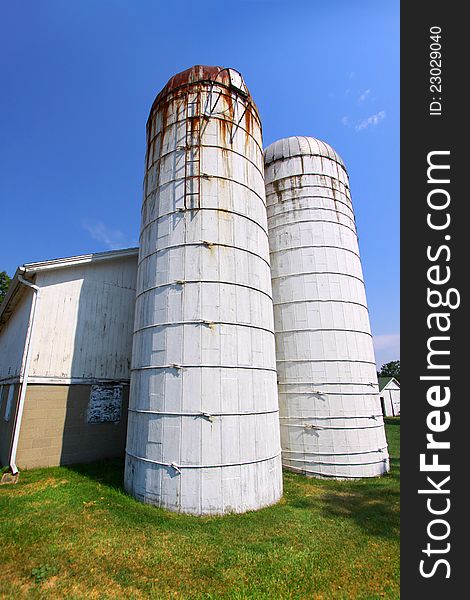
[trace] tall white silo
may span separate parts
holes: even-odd
[[[265,150],[265,173],[273,290],[283,466],[290,470],[312,476],[343,478],[369,477],[384,474],[389,468],[389,459],[377,383],[376,367],[354,217],[346,168],[338,154],[327,144],[314,138],[295,136],[275,142]]]
[[[125,475],[125,488],[139,500],[173,510],[195,514],[219,514],[252,510],[275,503],[282,495],[281,465],[272,299],[260,117],[240,73],[230,68],[196,66],[172,77],[153,103],[147,126],[147,149],[141,229]]]

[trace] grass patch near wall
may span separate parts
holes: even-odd
[[[284,473],[284,499],[275,506],[247,514],[197,518],[172,513],[136,502],[123,491],[123,461],[110,461],[81,465],[23,471],[17,484],[0,486],[0,598],[132,599],[149,598],[318,599],[354,599],[399,598],[399,445],[400,419],[386,419],[392,471],[382,478],[351,481],[317,480],[289,473]]]

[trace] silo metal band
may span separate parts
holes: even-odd
[[[271,227],[271,230],[288,227],[289,226],[295,226],[301,223],[328,223],[332,224],[346,228],[352,232],[355,236],[357,238],[356,230],[346,224],[335,221],[323,219],[306,219],[290,222],[282,223],[278,225]],[[338,247],[336,246],[308,246],[311,247]],[[282,250],[280,249],[273,252],[281,252]],[[306,246],[300,246],[297,248],[302,248]],[[323,210],[328,210],[330,209],[320,209]],[[288,248],[293,250],[293,247]],[[350,218],[345,215],[347,219]]]
[[[302,276],[309,275],[334,275],[347,277],[355,279],[359,281],[364,285],[363,279],[357,276],[351,274],[339,272],[325,271],[311,271],[309,272],[305,272],[293,273],[282,275],[272,277],[273,280],[280,279],[284,279],[292,277]]]
[[[295,419],[299,420],[306,419],[327,420],[332,419],[374,419],[374,420],[378,417],[382,417],[382,414],[374,414],[370,415],[338,415],[334,416],[326,415],[318,415],[296,416],[280,416],[279,419]]]
[[[304,153],[293,154],[289,154],[289,156],[270,159],[265,162],[266,166],[270,166],[276,162],[284,162],[293,158],[305,158],[306,156],[311,157],[315,157],[328,160],[339,165],[348,177],[348,173],[343,163],[336,158],[330,156],[326,156],[323,154],[312,152],[307,155]],[[309,173],[301,173],[302,176]]]
[[[149,329],[161,327],[171,327],[185,325],[204,325],[208,327],[211,327],[215,325],[223,325],[241,327],[260,330],[274,335],[273,329],[250,324],[237,322],[219,321],[197,320],[187,320],[185,321],[175,321],[152,324],[140,327],[134,330],[135,333]]]
[[[257,226],[266,236],[268,235],[266,229],[263,228],[260,223],[253,219],[242,213],[224,208],[208,207],[204,207],[204,211],[215,211],[219,213],[223,213],[232,214],[247,220]],[[181,208],[174,211],[170,211],[165,213],[160,214],[156,218],[149,221],[145,222],[144,227],[140,234],[139,238],[143,236],[144,231],[154,223],[169,216],[176,215],[182,216],[182,214],[189,211]]]
[[[274,335],[274,331],[270,328],[244,323],[223,321],[192,320],[193,321],[180,321],[157,323],[139,327],[132,332],[137,333],[148,330],[153,329],[173,327],[184,325],[203,325],[211,328],[216,325],[224,325],[238,327],[242,327],[266,332]]]
[[[229,182],[232,184],[238,185],[250,191],[253,195],[260,199],[264,207],[266,207],[265,201],[263,199],[253,188],[244,183],[237,180],[220,175],[210,174],[204,174],[202,172],[200,176],[193,176],[195,177],[199,177],[202,179],[218,179]],[[157,189],[165,186],[170,183],[174,184],[175,183],[187,181],[186,180],[185,176],[172,179],[167,182],[161,183],[158,184]]]
[[[377,453],[381,453],[388,449],[385,447],[371,450],[359,451],[353,452],[353,451],[333,453],[329,452],[324,452],[302,451],[282,450],[282,454],[306,454],[316,456],[337,456],[370,454]],[[296,460],[290,458],[287,460]]]
[[[303,206],[305,207],[281,211],[277,213],[274,212],[268,213],[268,221],[272,221],[277,217],[282,217],[294,213],[294,215],[305,210],[313,211],[316,210],[320,210],[324,212],[331,212],[336,215],[340,215],[349,221],[354,225],[354,231],[356,234],[356,221],[348,214],[335,209],[336,208],[327,208],[323,206]],[[304,220],[287,221],[278,225],[271,225],[270,229],[276,229],[285,225],[293,225],[297,223],[315,223],[316,219],[306,219]],[[329,223],[336,223],[339,221],[326,221]],[[344,204],[343,202],[338,202],[338,204]]]
[[[319,332],[323,331],[334,332],[338,332],[357,333],[369,336],[372,334],[368,331],[350,329],[340,328],[310,328],[306,327],[304,328],[277,330],[276,333],[284,334],[285,333],[290,333],[306,331],[313,332]]]
[[[313,359],[307,358],[309,359],[276,359],[276,363],[307,363],[311,362],[314,363],[318,362],[333,363],[345,363],[343,362],[351,363],[355,363],[368,364],[375,365],[376,363],[372,361],[361,360],[355,359]]]
[[[299,424],[281,423],[281,426],[288,427],[308,429],[321,430],[357,430],[374,429],[383,428],[383,423],[381,424],[370,426],[356,426],[346,427],[324,426],[311,426],[307,424]]]
[[[294,304],[315,303],[336,303],[349,304],[357,306],[364,308],[368,311],[367,305],[354,301],[345,300],[337,299],[333,299],[300,299],[287,301],[277,302],[276,307],[278,306]]]
[[[293,177],[318,176],[328,178],[332,180],[336,181],[341,184],[349,191],[349,187],[340,179],[329,174],[322,172],[304,172],[302,173],[292,173],[287,176],[281,177],[276,177],[276,182],[278,182],[289,179]]]
[[[127,455],[140,461],[151,463],[161,466],[170,467],[177,471],[183,469],[204,469],[219,468],[237,466],[242,466],[264,462],[273,460],[281,455],[281,450],[270,456],[265,458],[254,459],[249,461],[244,461],[228,463],[204,464],[177,464],[176,462],[166,463],[139,456],[126,450]]]
[[[270,263],[265,258],[246,248],[242,248],[237,246],[232,245],[223,243],[219,243],[208,241],[201,241],[195,242],[190,242],[171,245],[166,246],[162,246],[155,250],[145,255],[144,254],[138,264],[140,265],[143,261],[149,258],[149,257],[165,251],[178,248],[193,247],[219,247],[230,248],[234,249],[238,251],[245,252],[262,260],[270,268]]]
[[[265,371],[277,373],[276,369],[264,367],[258,367],[250,365],[224,365],[204,364],[184,364],[183,365],[175,364],[163,365],[132,367],[130,371],[157,370],[162,370],[168,369],[181,370],[193,368],[203,368],[226,369],[245,369],[257,371]]]
[[[352,207],[351,193],[349,187],[341,180],[322,173],[309,173],[301,174],[298,173],[277,179],[275,184],[271,181],[266,181],[266,196],[271,197],[278,194],[283,194],[286,192],[303,192],[309,188],[320,189],[325,189],[334,194],[339,193],[347,198],[348,202]],[[302,182],[300,185],[297,181],[294,185],[285,185],[288,179],[297,178],[301,180],[305,177],[330,177],[335,185],[327,185],[321,181],[317,181],[313,183],[308,183]],[[322,197],[325,200],[334,199],[335,196],[326,195]],[[297,199],[313,197],[318,197],[300,194]],[[278,182],[283,182],[281,188]]]
[[[339,190],[335,191],[349,201],[347,202],[339,199],[335,196],[330,196],[302,195],[297,198],[293,197],[284,198],[284,192],[288,190],[277,190],[279,191],[267,192],[266,196],[269,201],[274,197],[278,198],[279,194],[282,198],[274,204],[268,204],[267,207],[268,220],[272,219],[285,213],[295,212],[305,210],[314,210],[316,207],[301,207],[291,210],[284,211],[283,208],[291,202],[300,201],[304,203],[311,199],[318,199],[322,198],[328,205],[339,204],[350,210],[351,214],[354,214],[351,201],[349,195]],[[309,188],[332,189],[328,186],[324,186],[319,184],[313,185],[306,185],[299,189],[303,191]],[[347,213],[340,212],[343,216]],[[319,209],[325,209],[322,207],[317,207]]]
[[[290,251],[306,249],[311,248],[325,248],[338,250],[350,253],[359,258],[359,254],[353,250],[343,247],[335,245],[318,245],[308,244],[308,245],[285,247],[287,248],[280,248],[276,250],[270,250],[270,254],[283,253],[290,252]]]
[[[186,149],[183,147],[178,147],[162,154],[147,167],[150,169],[156,164],[160,162],[167,157],[178,152],[182,152]],[[238,152],[232,148],[227,148],[227,152],[231,152],[243,158],[253,166],[260,174],[264,179],[264,173],[255,162],[249,159],[249,157]],[[216,145],[210,144],[204,144],[200,143],[202,144],[197,144],[198,148],[206,148],[219,149],[220,147]],[[151,143],[160,135],[160,131],[150,142]],[[171,124],[185,123],[181,120]],[[233,123],[233,122],[223,119],[229,123]],[[246,133],[249,133],[244,130]]]
[[[376,476],[375,474],[369,475],[365,475],[361,474],[357,475],[347,475],[341,474],[341,475],[330,473],[326,473],[319,471],[315,471],[299,467],[295,467],[291,465],[286,466],[286,468],[292,471],[299,472],[302,474],[316,476],[322,478],[332,478],[342,480],[347,480],[351,479],[354,480],[359,479],[363,477],[371,477]],[[384,459],[376,464],[384,463],[388,464],[389,463],[388,459]]]
[[[377,397],[377,392],[368,393],[360,392],[340,392],[318,391],[279,391],[278,394],[302,395],[306,395],[313,396],[311,395],[328,396],[349,396],[347,395],[354,396],[372,396]],[[283,382],[278,382],[278,385],[283,385]]]
[[[271,300],[271,296],[266,292],[258,288],[244,284],[229,281],[217,280],[205,280],[200,279],[196,280],[177,280],[152,286],[143,290],[136,295],[136,298],[155,289],[158,289],[164,287],[177,286],[188,284],[198,284],[202,283],[206,284],[231,285],[246,288],[262,294],[266,296]]]
[[[335,462],[328,462],[320,461],[309,459],[302,459],[288,458],[289,461],[298,462],[311,463],[319,465],[332,466],[365,466],[369,465],[378,464],[388,460],[387,458],[382,459],[378,461],[362,462],[358,463],[348,462],[343,463]]]
[[[362,385],[367,386],[378,387],[378,383],[370,382],[344,382],[340,381],[332,382],[307,381],[279,381],[279,385],[328,385]]]
[[[332,212],[340,214],[350,220],[355,224],[355,219],[347,214],[334,209],[321,206],[311,206],[297,207],[293,209],[285,210],[283,206],[280,208],[276,205],[268,206],[268,221],[280,216],[284,216],[285,214],[298,213],[306,210],[313,211],[318,210]],[[322,199],[327,201],[332,200],[336,204],[340,204],[348,208],[352,215],[353,213],[350,205],[341,201],[334,197],[316,196],[311,195],[307,196],[302,196],[298,198],[293,197],[282,200],[282,204],[293,201],[302,200],[309,200],[315,198]],[[269,209],[279,208],[278,212]],[[272,193],[267,196],[272,196],[275,194]]]
[[[186,412],[164,411],[149,410],[129,408],[129,412],[132,412],[145,414],[167,416],[199,417],[207,418],[212,417],[239,416],[264,415],[265,414],[276,414],[280,411],[278,409],[259,411],[226,412],[215,412],[211,411],[199,412]]]

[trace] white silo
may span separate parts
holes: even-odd
[[[195,514],[219,514],[252,510],[275,503],[281,497],[282,484],[271,283],[264,180],[261,126],[258,112],[239,72],[229,68],[196,66],[172,77],[153,103],[147,126],[147,149],[143,199],[125,475],[125,488],[139,500],[177,511]]]
[[[312,476],[343,478],[369,477],[384,474],[389,468],[389,459],[377,384],[376,368],[365,291],[347,171],[341,158],[328,144],[313,138],[296,136],[276,141],[265,150],[265,173],[272,274],[283,466],[290,470]]]

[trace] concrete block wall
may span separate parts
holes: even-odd
[[[87,417],[91,385],[53,385],[31,384],[28,386],[21,428],[17,457],[17,464],[20,469],[89,462],[102,459],[124,456],[127,421],[128,385],[123,386],[121,417],[119,422],[88,423]]]

